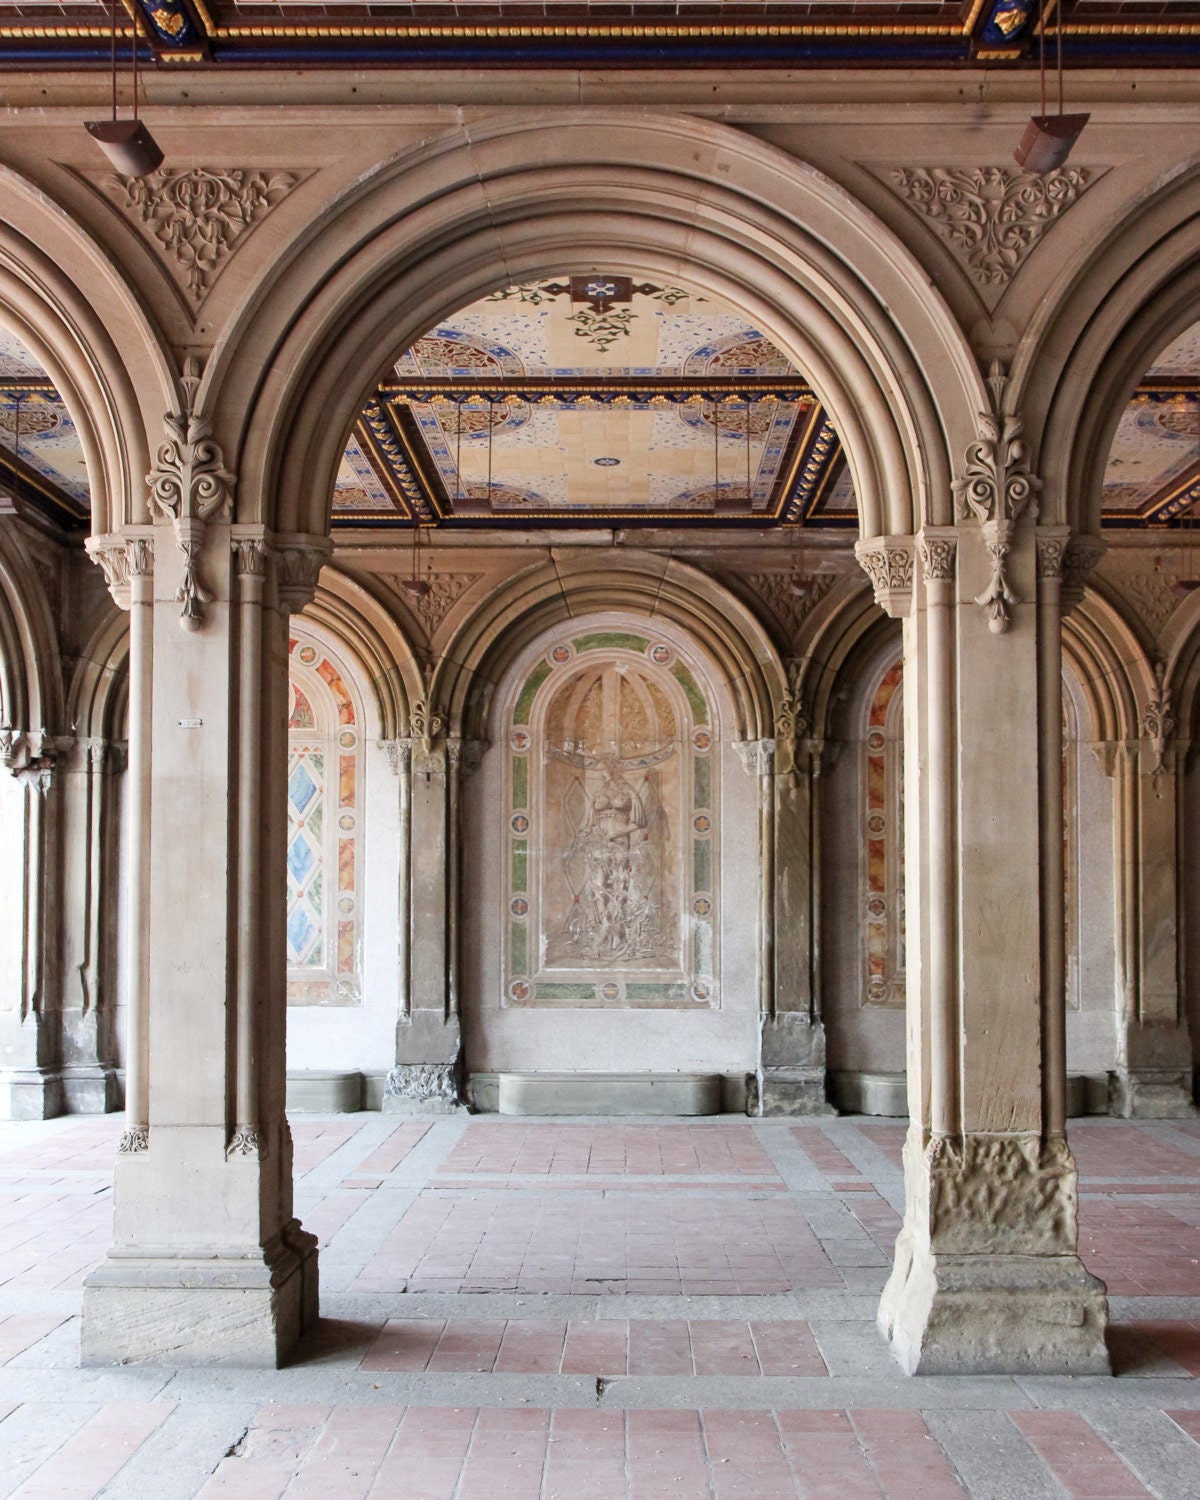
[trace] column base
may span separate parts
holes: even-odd
[[[748,1108],[748,1113],[770,1118],[832,1116],[838,1113],[827,1097],[826,1073],[824,1069],[780,1068],[764,1068],[757,1077],[757,1106]]]
[[[317,1241],[294,1220],[271,1246],[242,1258],[226,1252],[126,1256],[115,1250],[84,1281],[81,1328],[81,1365],[89,1366],[138,1363],[190,1366],[278,1367],[285,1363],[301,1335],[316,1324],[319,1316]]]
[[[1110,1114],[1121,1118],[1148,1119],[1195,1118],[1199,1113],[1193,1100],[1193,1078],[1190,1068],[1175,1070],[1120,1070],[1109,1073]]]
[[[456,1063],[407,1063],[397,1065],[388,1074],[381,1107],[384,1114],[426,1115],[452,1115],[469,1113],[468,1106],[460,1100],[458,1085],[458,1072]]]
[[[65,1067],[62,1074],[62,1090],[63,1112],[71,1114],[103,1114],[118,1111],[123,1107],[123,1092],[121,1079],[115,1068],[101,1064],[91,1066]]]
[[[64,1112],[62,1077],[58,1072],[37,1068],[0,1069],[0,1119],[17,1120],[38,1120],[55,1118]]]
[[[990,1254],[958,1256],[936,1255],[927,1249],[915,1251],[907,1229],[898,1238],[895,1266],[880,1304],[878,1323],[902,1368],[907,1374],[1106,1375],[1112,1372],[1105,1341],[1108,1312],[1104,1284],[1086,1270],[1076,1255],[1040,1256]]]

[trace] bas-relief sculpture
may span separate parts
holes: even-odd
[[[672,646],[631,632],[603,631],[555,642],[526,678],[509,717],[506,1004],[658,1008],[716,1006],[717,771],[709,706],[692,669]]]

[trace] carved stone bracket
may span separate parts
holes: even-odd
[[[915,545],[913,537],[892,535],[857,541],[855,545],[855,555],[871,582],[876,602],[893,618],[903,618],[911,613],[914,571]]]
[[[1168,743],[1176,732],[1177,723],[1173,713],[1171,690],[1166,686],[1166,665],[1160,661],[1154,665],[1155,690],[1144,706],[1141,726],[1143,734],[1151,742],[1155,757],[1151,774],[1157,776],[1166,774],[1165,754]]]
[[[22,783],[44,795],[49,791],[61,759],[76,747],[77,741],[71,736],[50,736],[45,729],[22,731],[10,726],[0,726],[0,764]]]
[[[448,764],[462,779],[467,779],[477,771],[481,763],[483,754],[488,745],[484,741],[454,737],[447,739],[446,747]]]
[[[84,546],[94,562],[101,567],[111,595],[118,606],[125,611],[130,608],[132,579],[139,576],[151,576],[153,571],[153,538],[151,534],[140,535],[116,533],[88,538]]]
[[[226,1159],[243,1158],[261,1161],[266,1155],[265,1140],[261,1133],[252,1129],[239,1129],[233,1134],[226,1151]]]
[[[1036,546],[1037,564],[1037,575],[1039,580],[1062,581],[1068,539],[1065,529],[1052,531],[1039,529]]]
[[[143,1126],[135,1126],[125,1130],[121,1137],[118,1147],[119,1154],[134,1154],[149,1151],[149,1133],[147,1128]]]
[[[1020,1136],[967,1135],[963,1138],[934,1137],[924,1145],[924,1159],[915,1175],[925,1178],[928,1197],[927,1220],[930,1243],[937,1254],[1068,1254],[1074,1252],[1076,1236],[1077,1182],[1074,1160],[1065,1140]]]
[[[224,468],[220,446],[211,438],[211,420],[195,411],[200,381],[199,361],[189,356],[179,383],[184,395],[183,411],[164,415],[166,441],[158,447],[156,466],[146,477],[152,511],[172,523],[178,545],[184,557],[184,576],[175,600],[183,606],[180,617],[184,629],[197,630],[203,625],[204,607],[212,598],[198,578],[198,561],[203,545],[208,520],[229,511],[235,477]]]
[[[1028,450],[1023,438],[1023,422],[1018,413],[1004,413],[1004,396],[1009,381],[998,361],[993,361],[988,378],[992,411],[979,414],[979,436],[966,448],[964,474],[952,483],[960,520],[975,519],[979,524],[993,570],[988,587],[974,600],[988,615],[988,628],[995,634],[1005,633],[1011,624],[1010,609],[1021,601],[1006,577],[1006,565],[1017,522],[1027,513],[1036,518],[1036,497],[1042,482],[1029,472]]]
[[[446,717],[434,707],[431,701],[425,698],[415,700],[411,708],[410,717],[412,736],[420,742],[421,748],[426,756],[430,754],[435,741],[441,737],[446,727]]]

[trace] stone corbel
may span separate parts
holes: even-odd
[[[957,532],[952,528],[925,526],[917,538],[917,547],[920,558],[922,574],[925,582],[954,582],[957,550]]]
[[[235,477],[224,468],[221,448],[211,436],[211,421],[195,409],[200,383],[200,365],[194,357],[187,358],[179,384],[183,394],[182,411],[164,414],[166,441],[159,446],[155,468],[146,476],[152,512],[172,522],[177,544],[184,557],[184,575],[175,600],[182,605],[180,620],[184,629],[197,630],[203,626],[204,609],[212,596],[199,579],[198,564],[209,519],[229,513]]]
[[[1028,451],[1024,440],[1022,417],[1003,411],[1008,380],[999,361],[993,361],[987,381],[991,396],[991,411],[979,413],[978,438],[966,447],[963,476],[952,483],[960,521],[973,518],[979,523],[993,572],[988,586],[974,601],[987,612],[989,630],[996,634],[1007,632],[1011,623],[1010,610],[1021,601],[1006,577],[1007,558],[1011,548],[1017,523],[1026,512],[1037,518],[1036,497],[1042,482],[1030,473]]]
[[[777,747],[777,742],[774,738],[751,741],[734,741],[734,748],[747,775],[763,778],[772,775],[775,769]]]
[[[412,768],[412,742],[408,739],[379,740],[379,747],[386,753],[393,775],[399,776]]]
[[[478,769],[487,746],[485,741],[452,737],[447,739],[447,757],[450,767],[464,780],[473,775]]]
[[[855,545],[855,556],[871,581],[876,601],[891,618],[903,618],[911,613],[912,603],[915,548],[914,537],[907,535],[892,535],[857,541]]]
[[[23,784],[44,795],[48,792],[61,759],[75,747],[77,741],[71,736],[51,736],[43,729],[25,732],[4,725],[0,730],[0,764]]]

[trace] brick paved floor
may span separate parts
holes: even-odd
[[[0,1126],[0,1495],[75,1500],[189,1500],[214,1497],[401,1500],[773,1500],[977,1496],[987,1500],[1152,1496],[1200,1500],[1200,1127],[1191,1124],[1080,1121],[1072,1136],[1081,1170],[1081,1255],[1111,1287],[1115,1379],[905,1379],[872,1326],[900,1217],[902,1124],[875,1120],[643,1122],[408,1120],[359,1115],[294,1121],[298,1213],[322,1240],[322,1326],[287,1371],[78,1370],[78,1289],[110,1232],[112,1157],[122,1124],[117,1117]]]

